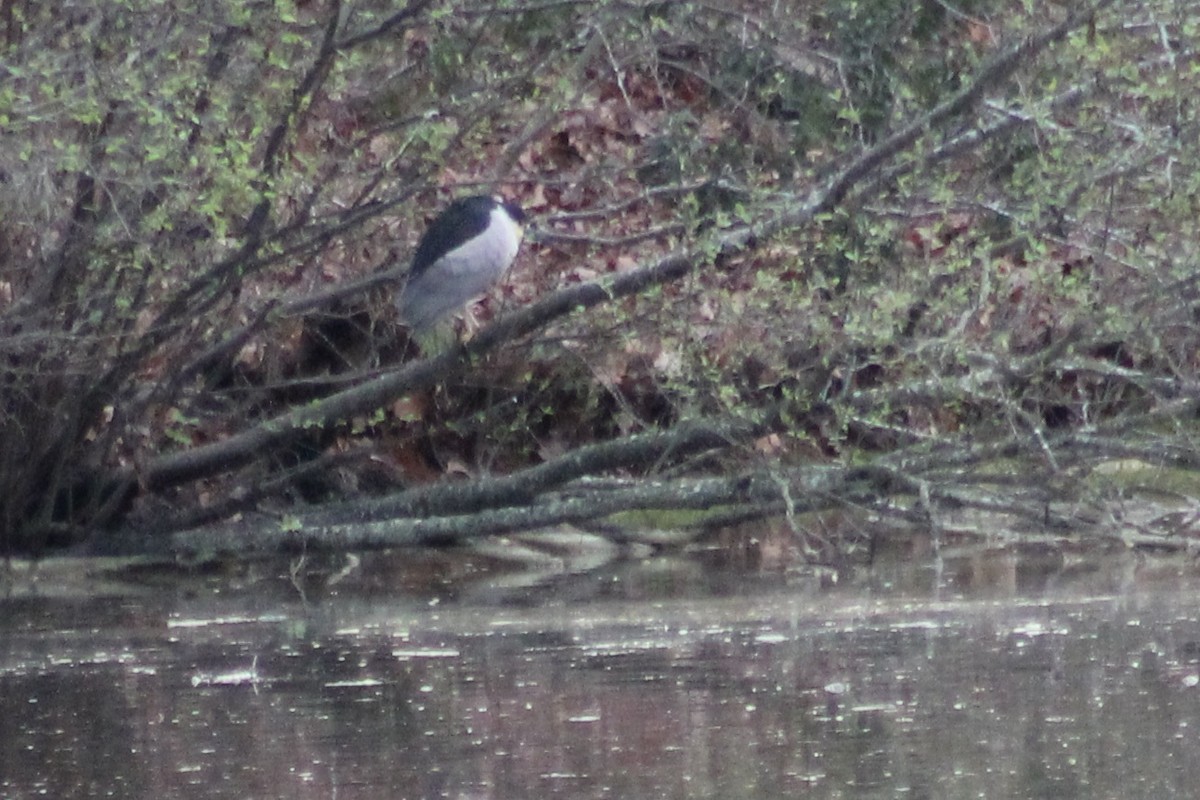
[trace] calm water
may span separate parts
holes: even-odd
[[[832,581],[829,576],[743,570],[673,559],[623,564],[582,575],[526,580],[441,556],[402,554],[315,566],[263,565],[225,575],[147,574],[92,580],[83,596],[45,577],[35,590],[18,578],[0,601],[0,796],[7,798],[606,798],[1195,798],[1200,776],[1200,586],[1185,565],[1159,569],[1130,557],[1072,572],[1011,558],[947,560],[942,571],[900,564]]]

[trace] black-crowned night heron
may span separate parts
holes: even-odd
[[[453,201],[429,226],[419,243],[404,287],[396,301],[401,320],[414,333],[424,333],[444,317],[484,293],[501,278],[516,256],[523,234],[524,214],[520,208],[497,197],[471,196]]]

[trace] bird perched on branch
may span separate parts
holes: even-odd
[[[445,316],[485,292],[501,278],[514,260],[523,237],[524,214],[519,207],[498,197],[472,196],[454,200],[429,226],[419,242],[405,285],[396,301],[401,320],[413,333],[424,334]]]

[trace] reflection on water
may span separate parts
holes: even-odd
[[[364,562],[329,586],[337,566],[304,584],[284,564],[235,575],[142,578],[86,599],[15,594],[0,602],[0,797],[504,798],[1193,797],[1200,782],[1200,594],[1192,576],[1171,574],[1146,589],[1141,562],[1075,576],[1027,564],[950,559],[942,572],[894,565],[833,586],[827,578],[733,571],[693,561],[656,560],[512,589],[499,580],[412,554]]]

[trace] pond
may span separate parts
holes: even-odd
[[[423,551],[210,568],[202,572],[127,569],[107,574],[96,563],[44,562],[35,581],[11,564],[0,600],[0,797],[241,798],[1001,798],[1194,797],[1200,776],[1200,589],[1191,564],[1120,553],[1089,565],[1000,553],[892,563],[852,573],[748,568],[698,556],[622,561],[581,573],[519,573],[446,553]]]

